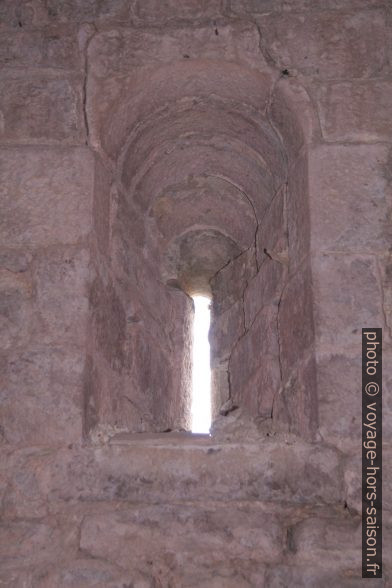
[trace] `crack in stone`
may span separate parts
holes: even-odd
[[[276,326],[278,349],[278,359],[280,378],[281,382],[279,390],[274,393],[271,410],[271,420],[273,417],[274,407],[277,394],[280,394],[283,386],[283,378],[282,355],[282,350],[280,330],[280,315],[281,305],[285,291],[289,283],[288,258],[287,260],[287,265],[284,263],[284,273],[283,282],[277,307],[276,322]],[[288,252],[290,249],[289,235],[288,226],[287,204],[288,190],[288,180],[286,182],[284,190],[283,211],[285,231],[285,235],[287,239]],[[278,262],[280,260],[274,260]]]
[[[85,144],[88,145],[90,144],[90,131],[87,110],[87,88],[89,73],[88,48],[93,38],[97,32],[96,26],[92,25],[93,29],[91,32],[90,36],[88,36],[84,47],[84,76],[82,90],[82,98],[83,116],[85,125],[86,135],[86,140]]]
[[[280,323],[279,316],[281,305],[283,299],[284,293],[288,283],[287,276],[286,274],[286,282],[282,288],[277,306],[276,323],[277,336],[278,348],[278,360],[280,376],[281,384],[281,388],[283,384],[283,379],[282,356],[281,338],[280,333]],[[273,407],[275,399],[275,394],[274,397],[271,412],[271,419],[273,415]]]
[[[86,132],[86,139],[85,143],[88,147],[89,141],[90,133],[88,119],[86,107],[87,105],[87,70],[85,73],[83,85],[83,113]],[[87,59],[86,57],[86,61],[87,63]]]
[[[242,189],[236,184],[229,179],[219,174],[212,174],[208,177],[214,177],[218,178],[227,183],[235,188],[241,193],[251,206],[253,214],[255,219],[256,225],[254,242],[256,247],[256,240],[259,224],[259,222],[255,207],[252,200],[243,189]],[[256,267],[258,267],[257,252],[257,246],[256,248]]]
[[[259,38],[259,42],[258,44],[260,52],[263,57],[268,65],[270,65],[277,69],[278,69],[278,67],[276,63],[267,49],[263,44],[263,40],[262,42],[263,37],[260,26],[259,25],[256,21],[251,20],[252,24],[256,27],[258,34]]]
[[[211,285],[211,283],[217,276],[220,272],[221,272],[232,263],[245,254],[253,247],[252,243],[250,246],[231,258],[220,267],[213,275],[209,280],[209,284]],[[233,305],[230,305],[227,309],[227,310],[232,307],[235,303],[234,301]]]
[[[154,424],[154,420],[151,415],[146,412],[142,412],[144,411],[139,407],[137,403],[126,395],[123,394],[122,397],[128,401],[136,410],[139,414],[139,415],[141,423],[142,425],[144,420],[153,424]]]

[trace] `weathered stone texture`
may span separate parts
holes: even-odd
[[[392,118],[390,97],[391,93],[391,82],[387,80],[370,80],[368,81],[360,81],[333,83],[322,85],[315,89],[314,93],[316,97],[321,126],[324,138],[329,142],[360,142],[389,141],[391,136],[391,122]]]
[[[248,329],[253,322],[263,306],[273,305],[277,306],[281,297],[285,276],[285,264],[265,256],[265,261],[261,264],[260,269],[256,276],[249,282],[244,294],[244,302],[245,324]]]
[[[136,31],[119,29],[101,33],[94,38],[89,47],[89,56],[93,65],[92,73],[97,76],[127,74],[132,73],[132,68],[143,66],[163,65],[168,63],[190,59],[206,59],[215,60],[220,59],[226,62],[242,62],[262,69],[263,61],[258,49],[258,36],[257,29],[254,25],[243,22],[236,22],[232,24],[224,23],[220,24],[220,33],[216,35],[214,26],[201,26],[193,29],[172,28],[162,34],[160,30],[142,28]],[[166,91],[174,90],[167,87]]]
[[[59,28],[58,27],[26,32],[23,29],[18,32],[5,32],[0,34],[0,63],[3,67],[10,68],[45,68],[75,71],[80,71],[83,65],[82,53],[79,48],[78,38],[75,30]]]
[[[232,352],[229,363],[231,392],[235,404],[241,406],[247,406],[251,414],[257,413],[257,405],[266,394],[269,400],[269,409],[262,411],[271,413],[272,407],[272,398],[279,388],[280,382],[278,337],[277,332],[277,308],[271,305],[263,308],[258,314],[247,332],[239,339]],[[251,379],[255,371],[260,369],[259,380],[255,382]],[[258,349],[258,354],[253,353],[252,349]]]
[[[123,510],[119,512],[87,517],[82,527],[81,548],[91,556],[112,560],[124,568],[148,569],[148,561],[150,561],[151,575],[159,577],[165,585],[172,583],[191,585],[190,580],[196,573],[197,568],[211,568],[224,566],[227,572],[235,569],[235,561],[243,559],[245,553],[248,560],[255,564],[276,561],[281,555],[282,531],[272,517],[256,507],[240,506],[238,510],[229,512],[224,507],[218,508],[214,505],[205,505],[204,512],[200,513],[199,509],[191,506],[157,506]],[[161,553],[164,548],[166,556],[161,560]],[[178,553],[178,539],[181,544],[181,549]]]
[[[306,520],[295,526],[292,531],[292,538],[293,548],[296,553],[296,559],[304,562],[310,562],[316,558],[321,564],[322,560],[327,566],[331,556],[333,556],[335,568],[344,567],[360,567],[361,561],[361,520],[359,516],[354,517],[347,513],[345,517],[338,517],[335,519],[315,518]],[[343,551],[339,546],[343,544],[347,545]]]
[[[228,309],[217,317],[213,319],[215,323],[214,329],[210,329],[209,338],[211,349],[211,356],[213,359],[213,365],[218,362],[222,362],[228,360],[230,356],[233,347],[244,333],[244,325],[242,307],[241,301],[238,301]]]
[[[2,268],[2,314],[4,328],[2,332],[3,363],[6,367],[2,384],[2,423],[4,439],[9,443],[56,443],[80,439],[82,418],[81,386],[83,378],[88,309],[88,284],[90,280],[88,245],[80,246],[91,230],[91,220],[93,161],[89,152],[83,149],[33,149],[27,148],[4,148],[1,153],[2,196],[2,246],[6,248],[1,256]]]
[[[81,22],[92,21],[96,18],[104,17],[119,18],[127,18],[132,0],[103,0],[103,3],[96,0],[68,0],[59,3],[55,0],[47,0],[46,5],[48,20],[56,22]]]
[[[195,19],[200,18],[204,20],[210,19],[219,14],[222,4],[222,0],[185,0],[179,4],[174,0],[166,0],[164,3],[159,0],[136,0],[135,7],[135,12],[137,16],[145,22],[154,24],[163,22],[174,19],[185,19],[190,18]]]
[[[2,570],[18,567],[22,569],[32,564],[47,564],[61,553],[61,559],[71,555],[75,556],[77,549],[77,526],[75,521],[53,517],[47,518],[45,522],[33,521],[3,522],[0,528]]]
[[[2,402],[1,425],[5,441],[9,443],[18,445],[73,442],[81,438],[82,414],[81,388],[83,380],[84,361],[80,350],[64,345],[52,346],[31,346],[22,351],[14,351],[2,356],[3,374],[1,397]]]
[[[388,0],[58,0],[3,0],[0,4],[0,340],[1,402],[0,425],[0,585],[12,588],[327,588],[360,586],[361,443],[360,334],[363,326],[384,328],[384,579],[368,584],[387,587],[391,582],[391,453],[389,443],[392,432],[391,367],[391,77],[390,8]],[[213,371],[213,437],[184,433],[190,426],[190,360],[193,311],[190,293],[212,294],[211,360]]]
[[[283,14],[279,13],[262,17],[257,20],[261,32],[262,42],[277,67],[294,71],[313,78],[330,79],[372,77],[381,74],[387,63],[386,46],[387,30],[385,24],[385,13],[381,11],[362,12],[356,11],[350,14],[333,11],[322,11],[320,12],[307,12],[300,14]]]
[[[136,574],[129,573],[110,563],[81,556],[80,558],[50,566],[46,566],[45,570],[31,575],[29,579],[34,587],[41,588],[52,588],[55,586],[61,588],[122,588],[125,586],[133,585],[141,588],[147,588],[149,585],[142,574]]]
[[[310,247],[311,230],[310,217],[308,202],[310,186],[308,188],[308,178],[309,176],[307,158],[305,155],[301,155],[292,167],[289,174],[288,181],[287,204],[287,226],[288,240],[290,244],[289,261],[289,267],[290,273],[294,273],[309,255]]]
[[[170,495],[177,500],[197,502],[202,494],[205,500],[226,503],[228,509],[232,501],[274,501],[299,505],[311,504],[313,500],[330,505],[339,502],[343,487],[338,452],[318,445],[311,446],[294,439],[290,442],[284,439],[270,440],[263,435],[263,452],[253,438],[226,441],[188,436],[183,433],[166,433],[155,436],[150,434],[132,435],[123,434],[113,438],[109,446],[82,449],[78,447],[55,450],[46,448],[24,449],[3,455],[1,475],[5,482],[3,504],[7,506],[7,518],[26,518],[30,510],[32,517],[41,518],[47,508],[53,513],[66,514],[68,507],[77,512],[87,510],[89,505],[109,503],[164,503]]]
[[[392,274],[392,264],[391,253],[389,252],[384,255],[379,256],[378,262],[378,266],[380,270],[380,278],[383,292],[382,307],[388,332],[390,339],[392,336],[392,290],[391,286]]]
[[[110,248],[110,241],[112,226],[112,211],[116,205],[114,201],[116,198],[115,190],[112,185],[112,180],[110,172],[106,169],[102,161],[97,157],[95,162],[94,185],[93,220],[97,247],[99,251],[102,255],[108,255]]]
[[[14,347],[19,347],[28,341],[31,335],[31,327],[29,320],[31,316],[32,282],[30,274],[23,271],[18,273],[3,267],[0,271],[0,307],[1,311],[0,318],[1,330],[0,344],[2,351]]]
[[[230,0],[231,9],[238,14],[242,14],[246,13],[252,15],[278,13],[284,11],[291,12],[304,11],[306,13],[310,11],[329,10],[340,10],[344,11],[358,9],[381,8],[386,6],[386,0]]]
[[[373,256],[363,255],[342,255],[338,253],[323,253],[314,257],[312,262],[315,304],[315,321],[316,337],[322,354],[330,355],[340,351],[358,357],[358,340],[363,326],[371,325],[380,327],[384,326],[384,318],[381,302],[381,288],[376,261]]]
[[[196,179],[190,176],[187,181],[167,187],[160,196],[156,198],[150,210],[150,215],[156,219],[156,225],[164,239],[163,245],[171,239],[196,225],[223,230],[231,235],[241,247],[248,247],[257,225],[257,220],[252,206],[240,190],[228,182],[219,178],[201,178]],[[239,261],[236,266],[238,271],[242,271]]]
[[[296,434],[304,438],[311,439],[315,437],[318,430],[318,396],[317,367],[313,352],[302,355],[295,368],[280,388],[279,393],[274,398],[272,414],[274,425],[277,430],[286,431]]]
[[[312,313],[307,312],[312,303],[311,276],[310,269],[304,264],[290,280],[285,287],[280,304],[279,321],[279,329],[282,354],[282,368],[284,377],[287,378],[294,364],[298,359],[298,348],[304,353],[312,346],[314,338],[313,318]],[[285,327],[290,324],[290,328]]]
[[[383,8],[387,7],[388,4],[386,0],[308,0],[284,0],[284,5],[282,6],[286,9],[301,10],[321,10],[325,9],[347,11],[351,11],[360,9]]]
[[[392,191],[388,176],[390,147],[379,145],[362,145],[340,146],[319,146],[310,155],[309,179],[312,193],[311,207],[312,227],[312,245],[314,250],[347,253],[381,253],[388,249],[392,236],[390,219],[392,202]],[[323,214],[318,214],[322,206]]]
[[[0,27],[15,29],[39,27],[47,25],[92,22],[96,19],[104,21],[113,19],[119,23],[130,23],[130,8],[134,5],[134,0],[63,0],[59,2],[55,0],[4,0],[1,5],[0,22]]]
[[[260,221],[256,237],[257,237],[258,257],[260,261],[264,258],[263,254],[270,255],[269,260],[275,253],[279,255],[285,249],[287,249],[287,229],[285,215],[286,200],[285,189],[281,188],[274,196],[263,216]]]
[[[7,248],[12,244],[12,248],[23,247],[33,248],[64,244],[75,244],[87,236],[91,230],[92,221],[92,201],[93,159],[89,151],[83,148],[67,149],[26,148],[3,148],[0,153],[1,213],[1,230],[0,244]]]
[[[266,587],[271,588],[280,588],[288,586],[295,588],[312,588],[316,586],[320,588],[329,588],[332,584],[344,588],[357,588],[362,581],[361,573],[355,569],[349,567],[342,571],[331,570],[330,565],[326,567],[307,565],[291,566],[275,566],[270,569],[266,576]],[[371,579],[366,581],[371,585],[377,587],[385,586],[385,580],[373,580]]]
[[[41,343],[56,343],[60,340],[64,343],[70,342],[82,350],[85,346],[87,325],[88,307],[88,285],[90,281],[89,254],[87,249],[66,248],[35,258],[33,273],[33,284],[36,297],[35,304],[36,320],[35,335],[39,335]]]
[[[1,120],[0,139],[1,143],[10,144],[85,144],[84,122],[82,112],[82,87],[81,80],[77,78],[60,79],[62,78],[40,76],[28,78],[22,73],[3,75],[0,93],[0,102]]]
[[[196,586],[201,580],[209,585],[220,573],[233,584],[238,570],[242,570],[240,585],[249,586],[262,584],[265,564],[276,564],[282,561],[287,525],[298,508],[313,501],[330,505],[340,498],[342,484],[337,453],[328,449],[297,443],[266,441],[263,452],[253,443],[230,443],[167,434],[157,437],[120,436],[103,448],[25,449],[3,455],[1,473],[6,489],[2,502],[7,514],[3,523],[4,533],[33,535],[35,542],[21,541],[18,547],[4,547],[5,571],[28,569],[38,586],[47,586],[56,579],[62,587],[80,570],[80,587],[87,585],[90,577],[109,582],[120,577],[135,581],[144,578],[148,586],[153,586],[153,578],[179,585]],[[50,528],[52,537],[50,549],[44,552],[40,549]],[[52,558],[59,548],[62,554],[53,567]],[[17,557],[24,558],[22,567],[17,558],[9,559],[14,552]],[[267,496],[278,503],[263,503]],[[53,514],[42,521],[47,509]],[[227,585],[223,579],[217,586]],[[296,505],[293,510],[287,501]],[[198,500],[203,495],[203,506]]]
[[[345,355],[343,351],[332,354],[319,362],[318,373],[319,408],[320,432],[325,440],[340,448],[345,452],[355,454],[358,446],[361,442],[361,399],[356,391],[361,387],[361,365],[360,358],[355,358]],[[390,410],[389,401],[387,400],[384,412],[384,439],[388,446],[391,436],[391,432],[389,424]]]

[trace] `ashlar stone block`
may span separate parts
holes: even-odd
[[[323,145],[312,150],[309,157],[310,204],[311,214],[311,238],[313,250],[319,251],[375,253],[387,251],[392,239],[392,232],[390,220],[392,201],[392,188],[388,175],[390,149],[385,145]]]
[[[89,150],[82,148],[26,148],[6,148],[0,151],[0,199],[1,203],[0,228],[0,246],[8,247],[12,244],[12,248],[25,247],[34,248],[60,244],[73,244],[85,238],[92,229],[92,194],[94,163],[93,158]]]
[[[1,114],[0,143],[7,144],[66,144],[80,145],[85,143],[85,132],[82,108],[82,80],[78,77],[63,78],[42,76],[27,77],[22,69],[22,73],[8,72],[2,76],[0,90],[0,108]]]
[[[301,14],[277,12],[258,17],[257,21],[262,35],[262,41],[278,68],[292,70],[313,78],[328,79],[372,77],[379,74],[386,64],[386,40],[387,32],[383,10],[368,12],[355,11],[351,13],[334,11],[308,11]]]
[[[390,99],[392,88],[390,80],[371,80],[367,81],[347,81],[322,85],[314,90],[323,136],[327,142],[360,142],[389,141],[392,133],[392,105]]]

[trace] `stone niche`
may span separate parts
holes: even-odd
[[[392,232],[390,0],[0,0],[0,124],[0,513],[0,587],[16,588],[356,588],[361,585],[361,327],[383,327],[383,463],[383,577],[368,586],[391,587],[392,407],[391,386]],[[211,437],[183,433],[190,428],[190,348],[194,293],[212,296],[211,357],[213,376],[213,428]]]
[[[97,154],[94,202],[94,236],[92,246],[95,277],[90,296],[91,313],[88,358],[86,370],[84,432],[89,435],[102,431],[152,432],[190,429],[190,357],[194,293],[212,296],[211,350],[213,419],[239,408],[243,414],[266,423],[267,427],[312,438],[317,426],[313,315],[309,252],[309,220],[307,184],[307,133],[304,124],[307,101],[293,85],[280,83],[281,74],[271,70],[260,55],[257,27],[239,22],[169,30],[108,30],[95,35],[88,49],[87,115],[89,139]]]

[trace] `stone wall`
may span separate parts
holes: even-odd
[[[391,384],[391,56],[391,14],[388,0],[183,0],[3,0],[0,4],[0,151],[1,465],[0,584],[12,588],[125,588],[358,586],[361,582],[360,495],[360,339],[362,326],[384,328],[384,388]],[[214,427],[211,439],[168,431],[189,429],[191,293],[213,294],[212,354]],[[368,584],[387,587],[391,582],[391,398],[384,393],[384,579]]]

